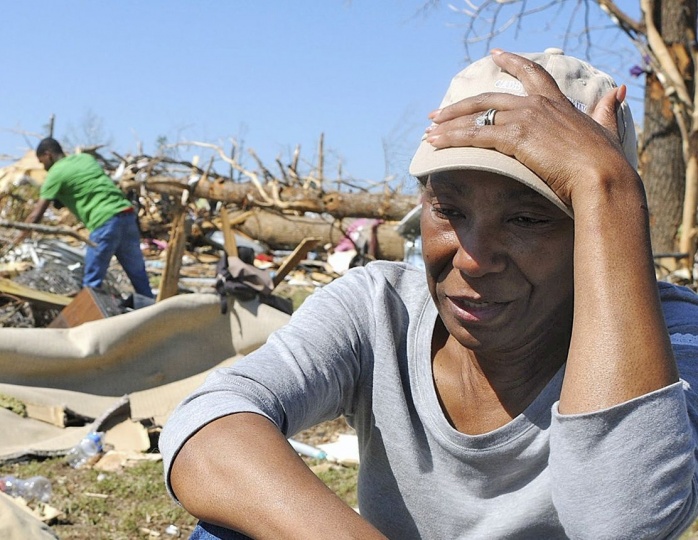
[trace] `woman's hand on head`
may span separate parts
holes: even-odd
[[[573,206],[574,190],[595,178],[624,178],[629,174],[637,177],[633,168],[627,161],[620,146],[616,111],[625,98],[625,87],[615,88],[602,97],[590,116],[578,110],[560,90],[552,76],[541,66],[530,60],[514,54],[495,50],[492,57],[495,63],[522,83],[528,95],[522,96],[503,93],[488,93],[465,99],[433,112],[430,116],[434,124],[427,129],[427,141],[437,148],[464,146],[491,148],[515,158],[541,177],[567,205]],[[476,123],[477,118],[487,109],[496,109],[494,124],[481,126]]]

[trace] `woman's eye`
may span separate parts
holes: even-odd
[[[511,219],[513,223],[524,226],[536,226],[545,225],[549,223],[550,219],[527,216],[518,216]]]
[[[439,218],[446,219],[452,219],[463,216],[461,212],[455,209],[446,208],[442,207],[433,207],[433,211]]]

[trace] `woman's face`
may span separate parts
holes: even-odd
[[[491,173],[475,171],[451,171],[430,176],[425,188],[421,221],[422,247],[429,288],[445,327],[462,345],[475,351],[500,353],[529,351],[570,330],[573,298],[573,221],[547,199],[515,180]]]

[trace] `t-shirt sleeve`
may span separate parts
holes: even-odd
[[[370,286],[363,272],[353,272],[309,296],[287,325],[272,334],[265,345],[229,367],[219,369],[210,374],[202,386],[184,400],[171,415],[160,437],[160,446],[168,479],[172,460],[185,441],[205,425],[218,418],[237,412],[254,412],[269,418],[288,437],[304,429],[344,414],[351,414],[354,393],[368,363],[372,362],[369,334],[375,326],[367,309]]]
[[[47,200],[56,200],[61,188],[61,176],[58,170],[54,168],[48,172],[43,184],[42,185],[40,191],[40,198]]]
[[[682,380],[670,386],[607,409],[588,414],[560,415],[555,404],[552,419],[549,458],[553,501],[568,536],[595,538],[677,538],[693,521],[698,513],[696,461],[698,417],[698,297],[686,289],[660,284],[660,291],[666,321]]]

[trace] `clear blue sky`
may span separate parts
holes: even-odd
[[[404,174],[410,156],[427,124],[426,114],[438,105],[451,77],[466,65],[463,32],[468,19],[443,5],[425,16],[418,14],[422,0],[321,0],[271,1],[155,0],[146,2],[126,0],[116,2],[35,0],[31,2],[11,2],[3,7],[3,28],[0,34],[0,63],[3,82],[0,86],[0,154],[19,156],[28,148],[27,139],[16,132],[41,133],[51,114],[56,114],[55,137],[77,140],[88,115],[97,116],[111,149],[122,154],[137,152],[139,142],[146,153],[154,153],[158,136],[166,136],[170,142],[193,140],[229,145],[230,136],[243,141],[247,148],[253,148],[270,168],[278,155],[286,162],[297,143],[305,160],[314,161],[319,133],[325,133],[327,177],[333,177],[340,158],[345,176],[378,181],[386,174],[384,145],[389,145],[390,173]],[[548,25],[527,23],[517,40],[511,31],[493,44],[511,50],[535,50],[561,45],[565,21]],[[484,45],[470,49],[474,57],[486,52]],[[190,159],[197,150],[181,149],[182,158]],[[616,78],[626,83],[628,64]],[[29,138],[32,148],[39,139]],[[642,104],[632,103],[635,112]]]

